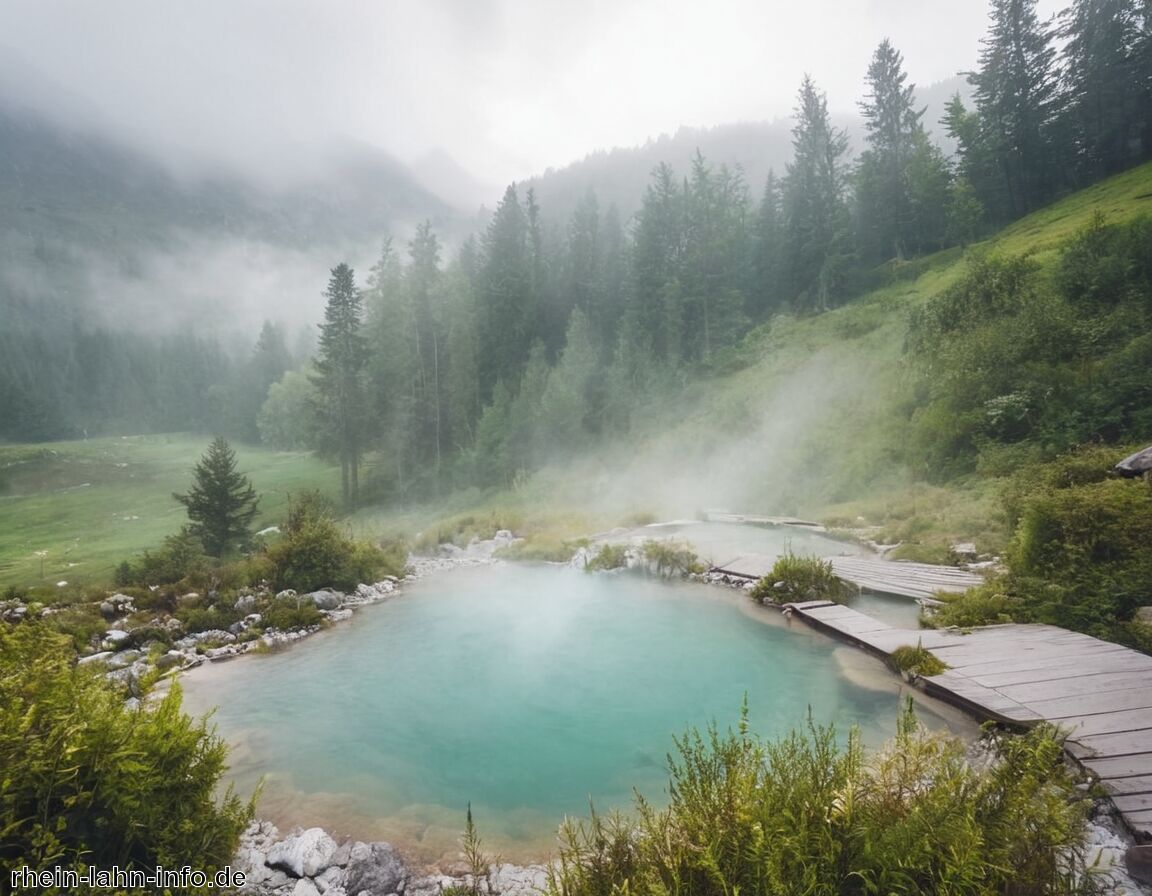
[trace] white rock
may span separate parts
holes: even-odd
[[[317,608],[323,610],[333,610],[339,607],[343,601],[343,595],[337,592],[325,589],[308,594],[305,598],[312,601]]]
[[[77,662],[77,665],[85,665],[97,662],[105,662],[114,655],[112,651],[102,651],[89,656],[80,658]]]
[[[331,859],[337,848],[335,841],[320,827],[309,829],[276,844],[268,853],[267,863],[270,867],[283,869],[298,877],[313,877],[330,866]]]
[[[293,896],[320,896],[320,892],[315,883],[307,878],[298,880],[292,892]]]
[[[123,630],[111,629],[104,634],[103,643],[111,649],[116,649],[125,644],[131,637],[129,633]]]
[[[344,869],[334,864],[315,877],[314,883],[321,894],[326,894],[332,889],[341,885],[344,878]]]

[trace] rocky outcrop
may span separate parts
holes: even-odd
[[[240,892],[265,896],[389,896],[402,893],[406,896],[439,896],[452,886],[472,890],[473,879],[467,874],[453,876],[436,872],[418,874],[408,867],[396,849],[389,843],[346,840],[339,845],[321,828],[298,829],[282,840],[276,828],[267,821],[256,821],[244,833],[233,861],[233,868],[244,873],[246,882]],[[490,868],[486,880],[481,880],[478,889],[483,893],[504,896],[540,896],[546,889],[548,870],[545,866],[501,864]]]
[[[301,832],[275,844],[267,855],[266,863],[270,868],[284,871],[297,878],[315,877],[330,868],[337,846],[336,842],[321,828],[315,827]]]

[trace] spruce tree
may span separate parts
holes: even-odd
[[[788,167],[783,193],[786,241],[785,250],[788,285],[799,307],[811,310],[826,310],[841,291],[843,276],[851,249],[847,232],[849,224],[845,200],[846,170],[843,158],[847,150],[847,136],[831,124],[825,96],[806,74],[799,91],[793,139],[794,157]]]
[[[362,316],[361,297],[355,285],[353,271],[345,262],[332,269],[326,296],[325,322],[320,325],[319,353],[314,362],[316,373],[312,378],[321,398],[318,414],[328,436],[321,448],[337,455],[341,463],[343,500],[347,506],[355,506],[358,499],[358,471],[365,433],[366,405],[363,378],[367,355],[366,341],[362,333]]]
[[[914,108],[916,84],[907,84],[903,56],[885,38],[878,47],[867,72],[867,98],[858,105],[863,115],[869,147],[862,153],[856,173],[856,190],[859,207],[859,236],[865,256],[878,260],[905,257],[915,239],[916,224],[912,210],[910,167],[924,130],[919,118],[925,113]]]
[[[515,185],[509,185],[482,239],[482,261],[478,275],[478,370],[480,390],[483,399],[491,399],[497,381],[516,382],[531,347],[537,312],[534,291],[534,268],[537,256],[534,247],[536,233],[530,233],[529,218],[520,202]]]
[[[1052,143],[1052,127],[1056,111],[1056,83],[1051,29],[1037,17],[1036,0],[992,0],[990,30],[982,42],[979,70],[970,76],[979,112],[981,136],[999,164],[1001,197],[995,212],[1001,219],[1021,216],[1051,198],[1058,183],[1055,152]]]
[[[174,498],[186,507],[190,522],[189,531],[200,539],[207,555],[218,558],[246,545],[251,535],[249,527],[257,511],[258,497],[248,477],[237,470],[234,452],[223,437],[217,436],[194,469],[194,484],[187,494],[173,494]]]
[[[1141,92],[1139,61],[1140,15],[1139,0],[1073,0],[1072,5],[1061,14],[1060,36],[1066,40],[1062,53],[1064,64],[1064,129],[1073,148],[1073,162],[1083,182],[1087,183],[1116,172],[1140,157],[1132,148],[1133,138],[1139,138]]]

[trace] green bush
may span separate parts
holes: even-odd
[[[889,656],[889,663],[897,671],[903,673],[910,673],[921,676],[932,676],[940,674],[948,668],[946,664],[919,643],[915,646],[903,645],[893,650]]]
[[[627,562],[627,545],[621,544],[604,544],[596,555],[590,559],[585,567],[586,571],[611,570],[624,567]]]
[[[956,627],[966,629],[985,625],[1002,624],[1014,621],[1014,613],[1018,612],[1018,602],[1009,597],[1006,591],[1006,579],[998,577],[958,595],[938,595],[941,604],[921,617],[921,623],[931,628]]]
[[[1024,502],[1020,522],[1008,556],[1013,582],[1030,621],[1048,622],[1107,637],[1114,623],[1130,620],[1136,608],[1149,602],[1149,584],[1152,580],[1152,493],[1144,481],[1108,480],[1072,488],[1041,491]]]
[[[40,625],[30,623],[0,632],[0,768],[4,769],[0,800],[0,874],[6,883],[12,870],[22,866],[43,870],[58,865],[81,868],[87,865],[151,871],[158,865],[177,868],[186,864],[211,872],[227,864],[253,810],[229,789],[218,799],[215,792],[225,769],[225,746],[202,721],[195,721],[181,712],[178,685],[153,709],[133,711],[125,708],[121,696],[92,671],[73,665],[67,641]]]
[[[802,556],[787,552],[776,560],[770,573],[758,581],[751,593],[752,598],[760,603],[791,603],[815,600],[844,601],[852,592],[850,586],[835,575],[831,562],[814,556]]]
[[[265,627],[288,631],[298,628],[307,628],[321,623],[324,618],[313,602],[307,598],[284,597],[274,599],[262,614],[262,623]]]
[[[950,894],[1072,894],[1092,891],[1082,848],[1087,804],[1078,796],[1061,760],[1062,747],[1049,726],[992,742],[999,761],[979,770],[968,764],[960,741],[920,729],[908,709],[890,745],[867,757],[855,733],[842,746],[832,729],[815,726],[769,743],[750,735],[745,718],[738,732],[691,732],[677,740],[675,757],[670,757],[669,806],[659,810],[638,795],[636,820],[593,814],[591,821],[565,823],[549,889],[555,896],[664,895],[718,896],[804,893],[828,896]]]
[[[115,576],[117,587],[130,585],[159,585],[172,584],[193,578],[203,578],[210,568],[211,563],[200,540],[185,527],[179,533],[167,537],[159,550],[154,553],[147,550],[135,564],[122,563],[118,568]]]
[[[683,576],[703,572],[704,568],[697,555],[686,545],[679,545],[665,541],[649,540],[642,545],[642,552],[646,560],[655,565],[656,573],[662,576]]]
[[[268,550],[276,588],[308,592],[327,587],[342,590],[352,590],[360,583],[376,581],[385,566],[386,554],[373,546],[357,542],[339,529],[322,499],[314,493],[304,495],[291,506],[281,540]]]

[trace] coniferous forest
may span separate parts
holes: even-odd
[[[1055,199],[1152,157],[1152,10],[1140,0],[1077,0],[1052,21],[1042,21],[1030,0],[993,0],[968,101],[956,94],[941,122],[925,121],[899,48],[883,40],[863,75],[858,106],[866,136],[856,147],[833,122],[817,78],[805,74],[796,93],[791,162],[761,183],[747,183],[740,169],[702,157],[668,160],[652,171],[638,214],[628,220],[589,189],[567,221],[551,217],[531,186],[509,185],[478,233],[448,242],[426,221],[406,240],[383,234],[376,263],[358,272],[334,258],[316,350],[269,322],[250,346],[193,331],[140,337],[129,330],[94,324],[50,299],[33,306],[10,297],[0,337],[0,438],[29,441],[114,433],[198,429],[283,448],[311,448],[341,461],[346,500],[415,500],[471,485],[508,485],[543,462],[628,433],[637,414],[654,395],[669,395],[689,381],[740,364],[735,348],[749,330],[779,314],[817,315],[897,276],[920,256],[967,244]],[[956,154],[946,155],[931,134],[946,134]],[[1137,435],[1113,423],[1110,437]],[[1090,421],[1075,433],[1081,439],[1094,435]]]

